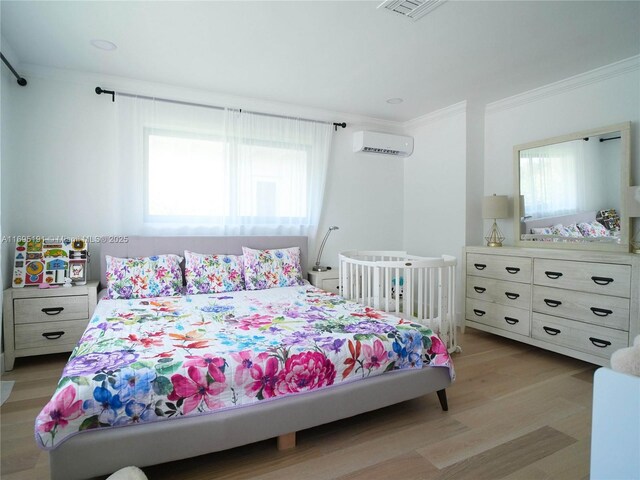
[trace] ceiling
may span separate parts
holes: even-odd
[[[377,7],[378,1],[325,1],[107,2],[1,1],[1,31],[20,64],[33,64],[120,76],[266,100],[272,100],[396,121],[409,120],[461,101],[490,102],[640,54],[640,1],[449,1],[416,22]],[[119,47],[110,53],[90,46],[91,39],[107,39]],[[390,105],[385,100],[397,97],[405,99],[400,105]]]

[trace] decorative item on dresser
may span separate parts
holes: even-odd
[[[617,349],[628,346],[635,336],[640,333],[640,259],[634,254],[608,252],[593,252],[507,247],[498,250],[485,247],[467,247],[465,266],[466,290],[466,325],[600,365],[607,366],[611,355]]]
[[[5,347],[5,370],[12,370],[15,358],[28,356],[72,351],[83,333],[96,306],[97,289],[98,281],[89,281],[85,285],[66,288],[11,288],[4,291],[3,308],[3,335]]]
[[[339,292],[339,275],[338,270],[329,270],[325,271],[310,271],[308,274],[308,279],[311,284],[326,291],[338,294]]]
[[[504,195],[499,195],[494,194],[491,196],[485,196],[483,200],[482,211],[483,219],[493,219],[493,223],[485,238],[489,247],[501,247],[503,239],[505,238],[498,226],[496,220],[499,219],[508,218],[508,197]]]

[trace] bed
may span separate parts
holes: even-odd
[[[282,447],[295,445],[295,432],[438,391],[442,408],[447,409],[445,391],[455,376],[446,348],[430,330],[384,312],[379,312],[303,283],[273,289],[137,299],[102,299],[64,371],[53,400],[41,411],[36,424],[36,441],[50,452],[51,478],[72,480],[107,474],[127,465],[146,466],[211,453],[277,436]],[[107,255],[125,258],[169,254],[182,255],[184,251],[241,255],[243,245],[259,250],[298,246],[303,267],[307,260],[307,237],[131,237],[128,243],[102,245],[101,278],[104,283]]]

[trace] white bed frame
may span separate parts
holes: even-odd
[[[449,352],[460,351],[457,341],[455,318],[455,273],[457,261],[455,257],[445,255],[433,258],[411,255],[403,251],[347,251],[339,254],[339,290],[345,298],[377,309],[382,310],[429,327],[446,343]]]
[[[78,480],[111,473],[125,466],[134,465],[141,467],[202,455],[276,437],[280,448],[295,447],[295,432],[436,392],[443,410],[448,410],[445,390],[451,383],[448,368],[424,368],[419,370],[400,371],[335,386],[303,394],[266,401],[253,405],[210,414],[124,427],[86,431],[69,438],[50,452],[51,478],[55,480]],[[202,253],[218,253],[239,254],[242,246],[260,249],[297,246],[301,248],[303,269],[307,258],[307,237],[131,237],[127,244],[104,244],[101,253],[101,280],[104,286],[105,255],[125,257],[172,253],[182,255],[184,249]]]

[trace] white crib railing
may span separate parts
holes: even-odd
[[[449,352],[460,351],[457,341],[455,318],[455,273],[457,261],[455,257],[444,255],[440,257],[419,257],[399,251],[347,251],[339,254],[339,290],[342,296],[366,306],[393,313],[398,316],[424,325],[435,331],[446,344]]]

